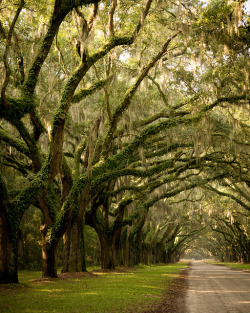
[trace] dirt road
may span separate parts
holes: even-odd
[[[241,271],[231,270],[223,266],[211,265],[201,262],[192,262],[191,269],[189,272],[189,285],[187,293],[186,304],[188,313],[250,313],[250,273]]]

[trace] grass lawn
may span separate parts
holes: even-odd
[[[133,308],[134,312],[139,312],[141,307],[153,301],[159,301],[163,292],[171,282],[186,265],[185,263],[173,264],[149,267],[145,266],[139,266],[134,269],[130,269],[113,271],[94,271],[93,274],[83,274],[56,279],[41,279],[41,272],[27,271],[20,271],[19,276],[19,284],[0,285],[0,313],[18,313],[22,312],[31,313],[74,313],[79,312],[84,313],[93,312],[97,313],[126,312],[126,308]]]

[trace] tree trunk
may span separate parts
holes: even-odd
[[[63,265],[62,272],[77,272],[86,271],[85,252],[84,241],[83,224],[82,219],[78,218],[74,218],[70,226],[64,235],[64,246],[63,261]]]
[[[98,236],[100,244],[101,250],[101,268],[104,269],[112,269],[114,268],[113,257],[112,237],[109,232],[107,227],[103,227],[103,225],[99,223],[97,223],[96,215],[94,214],[87,214],[86,217],[86,224],[94,228]]]
[[[85,221],[82,221],[81,236],[81,252],[82,266],[82,270],[83,272],[87,272],[86,261],[86,253],[85,238],[84,231],[85,225]]]
[[[80,205],[77,216],[73,217],[72,221],[68,227],[64,235],[64,244],[63,265],[62,272],[76,272],[87,271],[86,269],[85,250],[84,235],[85,215],[85,211],[90,199],[89,192],[89,188],[85,188],[81,194]]]
[[[156,250],[156,263],[165,263],[166,261],[165,251],[165,247],[163,243],[160,241],[161,242],[157,242],[156,245],[155,252]]]
[[[7,283],[18,283],[18,251],[19,231],[17,230],[15,231],[11,229],[2,211],[0,211],[0,284]]]
[[[17,231],[13,233],[11,237],[11,253],[10,272],[10,281],[13,283],[18,283],[18,249],[19,235],[19,231]]]
[[[0,211],[0,282],[1,284],[5,283],[9,283],[11,282],[10,273],[11,250],[11,243],[10,238],[9,229],[7,226],[7,222],[2,211]]]
[[[129,267],[134,265],[131,259],[131,243],[129,239],[130,239],[130,230],[128,227],[126,239],[123,249],[123,262],[125,266]]]
[[[101,248],[101,268],[104,269],[112,269],[114,268],[113,257],[113,252],[112,245],[106,237],[105,236],[99,237]]]
[[[57,243],[54,241],[50,242],[49,238],[48,237],[47,231],[44,226],[41,226],[42,240],[42,277],[48,277],[57,278],[57,266],[56,261],[57,247]]]
[[[141,230],[137,232],[133,239],[133,254],[134,266],[135,264],[144,263],[142,262],[143,258],[143,252],[142,235],[142,230]]]
[[[146,247],[147,257],[147,263],[148,265],[152,265],[152,249],[151,245],[149,245]]]
[[[0,176],[0,230],[0,283],[18,283],[18,270],[17,266],[18,262],[18,250],[19,230],[19,226],[20,222],[17,216],[13,216],[16,217],[12,219],[10,223],[10,217],[8,211],[13,213],[13,211],[8,200],[8,195],[6,186],[3,180],[1,174]],[[12,222],[15,221],[15,223]]]
[[[116,225],[116,230],[113,235],[112,252],[113,250],[113,263],[114,267],[121,265],[121,241],[122,227],[120,223],[118,228]]]

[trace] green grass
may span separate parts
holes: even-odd
[[[140,307],[158,300],[159,301],[164,290],[168,287],[170,283],[178,274],[182,268],[187,266],[183,263],[148,267],[144,266],[139,266],[134,270],[132,269],[124,271],[109,272],[96,272],[96,277],[88,277],[47,280],[40,280],[34,281],[34,279],[38,279],[42,276],[40,272],[26,271],[20,271],[19,279],[21,283],[17,284],[0,285],[0,312],[9,313],[7,312],[16,313],[22,312],[31,313],[87,313],[93,312],[97,313],[126,312],[126,308],[133,307],[134,312],[140,312]]]
[[[241,269],[250,270],[250,264],[237,263],[229,262],[223,262],[211,261],[206,262],[212,264],[213,264],[226,266],[230,268],[237,269]]]

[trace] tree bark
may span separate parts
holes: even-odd
[[[129,238],[130,238],[130,230],[131,229],[127,228],[126,238],[122,251],[123,249],[123,264],[128,267],[132,266],[133,265],[131,261],[131,246]]]
[[[41,225],[42,241],[42,277],[48,277],[57,278],[57,265],[56,261],[57,247],[57,243],[54,241],[51,242],[46,228],[42,226]]]
[[[11,243],[9,229],[7,226],[7,222],[4,215],[2,211],[0,211],[0,283],[2,284],[11,282],[10,273],[10,269],[11,249]]]
[[[70,228],[69,226],[64,236],[64,244],[63,263],[62,273],[69,272],[77,272],[86,271],[86,266],[84,248],[83,220],[75,218],[72,222]]]
[[[101,247],[101,268],[104,269],[112,269],[115,267],[113,261],[113,253],[112,246],[107,238],[105,237],[100,238],[100,236],[99,236]]]
[[[18,252],[19,234],[19,228],[12,234],[11,239],[11,251],[10,270],[10,282],[14,283],[18,283]]]
[[[11,228],[11,226],[4,213],[1,209],[0,211],[0,283],[18,283],[18,254],[19,228],[15,230]]]
[[[87,188],[81,193],[80,206],[77,216],[73,217],[72,221],[69,225],[64,235],[64,246],[63,261],[63,265],[62,272],[77,272],[86,271],[85,249],[84,236],[85,210],[90,198],[89,193],[89,188]]]
[[[113,261],[114,267],[121,265],[121,235],[122,227],[121,227],[114,236],[113,241],[112,247],[113,253]]]

